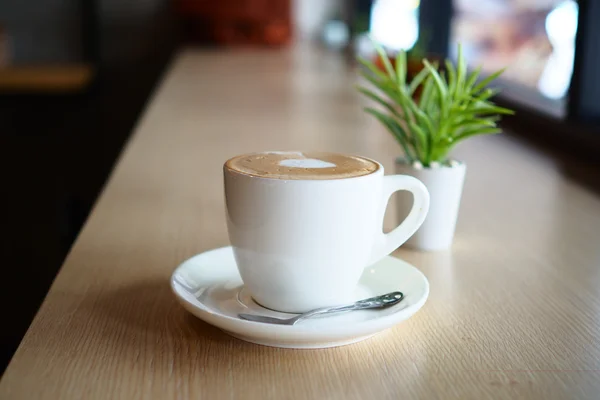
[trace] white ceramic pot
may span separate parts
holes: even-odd
[[[416,168],[411,164],[406,163],[403,159],[397,159],[396,164],[396,170],[398,174],[413,176],[425,184],[430,194],[430,207],[429,212],[424,222],[414,235],[406,242],[404,246],[427,251],[445,250],[451,247],[453,240],[466,170],[466,165],[462,163],[456,163],[452,166],[441,166],[433,168]],[[397,200],[398,218],[402,220],[408,215],[412,205],[412,196],[408,193],[399,193]]]

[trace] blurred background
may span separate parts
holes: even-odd
[[[1,169],[0,224],[3,234],[0,243],[4,276],[1,285],[3,319],[9,322],[2,331],[2,350],[0,366],[4,369],[37,310],[105,182],[121,150],[172,57],[184,46],[224,49],[267,47],[279,52],[298,45],[316,46],[338,57],[344,57],[351,68],[357,55],[373,57],[369,36],[382,43],[390,53],[408,49],[413,59],[455,57],[456,43],[462,43],[470,68],[482,64],[484,73],[508,67],[499,84],[505,89],[499,101],[517,109],[519,115],[507,121],[515,132],[574,151],[585,150],[585,156],[599,158],[600,118],[600,24],[600,0],[384,0],[1,0],[0,5],[0,151]]]

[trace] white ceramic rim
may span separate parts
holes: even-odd
[[[449,166],[441,164],[440,165],[439,167],[434,169],[450,169],[462,167],[466,166],[465,162],[461,160],[452,158],[454,159],[450,159],[451,163],[453,161],[458,163],[459,164],[453,166]],[[412,167],[412,163],[409,163],[404,157],[400,156],[397,156],[394,161],[396,165],[402,165]],[[424,167],[424,166],[420,169],[425,170],[432,170],[435,168],[428,167]]]

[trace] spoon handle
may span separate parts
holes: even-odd
[[[308,318],[316,315],[320,315],[334,313],[357,310],[380,308],[387,307],[398,303],[402,300],[404,296],[402,292],[392,292],[386,294],[358,301],[352,304],[348,305],[328,307],[318,309],[302,314],[296,318],[296,322],[302,319]]]

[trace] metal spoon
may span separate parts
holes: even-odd
[[[404,297],[403,293],[398,291],[358,301],[349,305],[335,306],[316,309],[299,315],[293,318],[285,319],[242,313],[237,315],[242,319],[256,322],[285,325],[293,325],[302,320],[318,315],[358,310],[373,309],[381,309],[389,307],[399,303]]]

